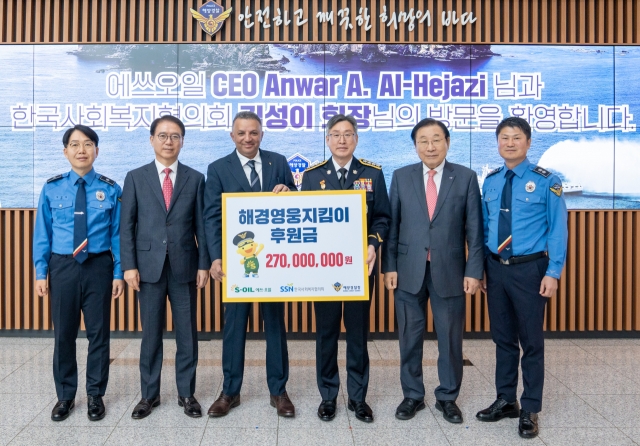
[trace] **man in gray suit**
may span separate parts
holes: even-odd
[[[208,280],[209,257],[205,237],[203,214],[204,175],[177,161],[183,143],[186,129],[180,120],[172,116],[163,116],[153,121],[150,128],[150,141],[156,156],[154,161],[128,173],[125,179],[122,201],[121,222],[121,262],[125,280],[138,294],[143,332],[140,357],[141,389],[142,398],[133,410],[132,419],[146,418],[160,402],[160,386],[163,355],[162,335],[166,318],[166,296],[170,301],[176,333],[177,352],[175,361],[178,403],[189,417],[201,417],[201,408],[194,396],[198,353],[196,314],[196,288],[203,288]]]
[[[383,266],[386,288],[395,290],[395,306],[397,315],[401,361],[401,381],[404,399],[396,411],[396,418],[404,420],[411,419],[417,411],[425,408],[422,363],[427,300],[431,299],[435,328],[438,339],[438,373],[440,384],[435,390],[436,407],[450,423],[463,423],[462,414],[455,401],[459,393],[463,372],[462,343],[465,312],[465,293],[472,294],[478,290],[483,276],[483,229],[480,194],[476,173],[468,168],[448,162],[445,158],[450,144],[450,136],[447,127],[439,121],[428,118],[419,122],[410,133],[421,162],[398,169],[393,175],[390,191],[392,221],[385,247]],[[465,257],[465,241],[468,249],[468,258]]]

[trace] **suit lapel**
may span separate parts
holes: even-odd
[[[271,157],[267,152],[260,150],[260,153],[262,165],[262,182],[261,186],[263,192],[272,190],[276,185],[272,185],[273,175],[273,167],[271,164]]]
[[[226,157],[229,164],[229,170],[232,177],[236,180],[243,190],[245,192],[252,192],[250,185],[245,173],[242,165],[234,149],[232,153]]]
[[[322,173],[330,187],[329,186],[329,190],[342,190],[337,176],[337,172],[335,172],[334,164],[333,163],[332,158],[329,158],[328,162],[323,166],[319,168],[322,172]]]
[[[149,186],[160,203],[163,210],[167,212],[161,185],[158,172],[156,166],[155,161],[153,161],[146,166],[145,173],[145,177],[149,185]]]
[[[170,213],[180,193],[184,186],[188,182],[189,173],[185,166],[178,162],[178,167],[177,169],[175,183],[169,208],[168,211]]]
[[[418,198],[419,204],[425,215],[426,221],[430,221],[426,200],[426,193],[424,179],[423,166],[422,161],[414,166],[412,173],[412,178],[415,190]]]
[[[362,172],[364,171],[365,167],[354,157],[351,162],[350,169],[347,173],[345,187],[345,191],[351,188],[355,180],[357,180]]]
[[[435,220],[446,199],[446,198],[455,178],[454,170],[449,163],[445,161],[445,164],[442,172],[442,176],[436,206],[432,220]]]

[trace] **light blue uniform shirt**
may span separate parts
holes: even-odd
[[[72,171],[50,178],[44,186],[40,195],[37,211],[33,241],[33,257],[36,270],[36,279],[47,279],[51,254],[73,254],[75,197],[78,189],[77,181],[80,177],[77,173]],[[114,260],[113,279],[124,279],[120,264],[120,238],[119,234],[120,216],[120,199],[122,192],[120,186],[108,178],[97,174],[93,169],[83,177],[86,182],[88,253],[98,253],[111,250]]]
[[[547,252],[550,260],[546,275],[559,279],[566,257],[568,233],[567,224],[567,210],[562,189],[562,182],[556,175],[525,160],[511,170],[515,173],[512,182],[512,256],[521,256],[543,251]],[[485,179],[482,190],[485,251],[498,254],[498,224],[502,191],[506,180],[505,175],[508,167],[504,166],[490,173]]]

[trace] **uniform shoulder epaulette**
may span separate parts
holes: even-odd
[[[551,172],[539,166],[534,166],[536,167],[532,169],[532,171],[546,178],[550,176],[551,174]]]
[[[325,161],[314,164],[308,167],[304,172],[310,171],[315,169],[321,166],[322,166],[328,162],[328,160],[325,160]]]
[[[101,175],[98,179],[112,186],[115,185],[115,181],[103,175]]]
[[[372,162],[368,160],[364,159],[360,158],[362,159],[359,159],[360,163],[366,166],[372,167],[377,169],[380,170],[382,169],[382,166],[379,164]]]
[[[64,177],[66,175],[62,174],[58,174],[60,175],[57,175],[48,179],[47,182],[48,183],[50,183],[58,180]]]
[[[504,166],[501,166],[487,173],[486,177],[484,178],[487,178],[499,172],[503,169]]]

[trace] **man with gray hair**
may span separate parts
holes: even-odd
[[[344,314],[342,301],[314,302],[317,332],[316,339],[316,359],[317,381],[322,400],[317,412],[320,419],[330,421],[335,417],[338,391],[340,385],[337,360],[338,342],[343,314],[347,344],[347,371],[348,409],[355,412],[356,419],[366,422],[373,422],[373,412],[365,401],[369,378],[369,358],[367,348],[367,339],[371,297],[373,293],[373,280],[376,275],[376,251],[387,235],[390,221],[390,206],[384,177],[381,166],[363,159],[358,160],[353,155],[358,142],[357,121],[350,115],[337,114],[326,123],[326,141],[332,155],[328,160],[310,167],[304,172],[301,191],[328,190],[366,190],[368,253],[366,261],[368,265],[370,299],[366,301],[344,301]]]
[[[213,279],[220,281],[225,275],[222,269],[222,193],[255,192],[270,192],[277,193],[296,189],[291,170],[284,155],[260,149],[263,134],[260,117],[253,112],[244,111],[238,113],[234,118],[230,135],[236,148],[228,155],[208,165],[204,202],[205,230],[208,248],[212,262],[210,273]],[[224,380],[221,394],[208,411],[210,417],[226,416],[230,409],[240,404],[240,392],[243,379],[246,332],[251,303],[232,303],[224,305],[223,349],[222,360]],[[259,311],[263,315],[266,339],[266,359],[267,381],[271,396],[270,404],[277,409],[278,416],[295,417],[295,409],[286,392],[286,385],[288,378],[288,355],[284,317],[284,302],[262,302]]]

